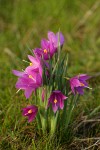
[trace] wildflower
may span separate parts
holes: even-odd
[[[34,51],[33,52],[36,57],[38,57],[42,58],[42,53],[43,53],[41,48],[36,48],[32,50]]]
[[[50,42],[50,44],[51,42],[54,47],[55,51],[57,50],[59,44],[61,45],[59,46],[63,46],[64,42],[64,37],[62,33],[60,32],[59,32],[55,34],[53,32],[49,31],[48,34],[48,38]],[[59,42],[60,43],[58,43],[58,42]]]
[[[39,73],[42,78],[42,65],[41,58],[36,56],[37,57],[34,57],[30,55],[28,55],[29,60],[31,61],[30,66],[28,66],[25,70],[26,72],[30,72],[35,70],[39,71],[36,73]]]
[[[42,82],[42,79],[39,73],[36,73],[40,70],[37,68],[32,71],[30,72],[25,71],[21,72],[16,70],[13,70],[13,74],[19,77],[17,83],[16,84],[16,88],[20,90],[21,90],[21,89],[25,91],[25,97],[28,98],[29,98],[33,91],[35,92],[36,89],[41,86]]]
[[[50,104],[52,104],[52,108],[54,112],[54,113],[59,109],[57,108],[63,109],[64,107],[64,100],[65,100],[69,97],[67,97],[60,92],[62,91],[56,90],[55,91],[54,90],[50,96],[49,100],[48,101],[48,106],[49,108]]]
[[[50,45],[48,40],[44,39],[42,39],[41,42],[41,48],[35,48],[33,51],[36,57],[37,56],[43,58],[44,60],[48,60],[52,57],[52,53],[50,49]]]
[[[19,77],[17,82],[16,84],[16,88],[20,90],[21,89],[25,91],[25,97],[28,98],[29,98],[33,91],[35,92],[36,89],[42,85],[42,66],[41,59],[38,57],[34,57],[30,55],[28,55],[29,60],[31,61],[30,66],[29,66],[22,72],[15,70],[13,70],[13,74]]]
[[[75,94],[77,93],[75,92],[77,92],[82,95],[84,94],[83,89],[85,88],[89,88],[88,85],[89,84],[85,81],[87,80],[91,77],[85,74],[81,74],[81,75],[70,78],[70,83],[72,92]]]
[[[58,41],[61,47],[64,43],[64,37],[61,32],[59,32],[55,34],[54,33],[50,31],[49,33],[48,31],[48,40],[44,39],[41,40],[41,48],[38,48],[34,49],[34,54],[40,57],[43,57],[45,61],[46,60],[49,60],[53,56],[55,52],[57,52],[58,45]],[[59,41],[60,39],[60,43]]]
[[[21,109],[23,110],[23,114],[22,112],[23,116],[27,116],[28,118],[28,122],[32,122],[35,118],[38,111],[38,107],[34,105],[29,105],[31,106],[26,106],[28,107]]]
[[[49,41],[45,39],[43,39],[42,38],[41,43],[42,52],[44,60],[47,60],[51,58],[52,57],[50,47]]]

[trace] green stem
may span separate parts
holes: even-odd
[[[57,110],[57,113],[51,117],[51,131],[50,132],[52,136],[54,133],[55,133],[57,124],[57,121],[59,113]]]

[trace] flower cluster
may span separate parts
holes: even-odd
[[[23,90],[26,98],[28,99],[32,94],[32,92],[36,93],[37,89],[41,88],[43,89],[41,93],[41,102],[47,101],[45,109],[49,109],[50,105],[52,105],[52,110],[53,108],[54,113],[56,113],[58,109],[63,109],[64,107],[64,101],[69,97],[65,96],[58,88],[57,90],[52,88],[51,94],[50,94],[46,101],[45,94],[48,91],[44,90],[44,78],[43,80],[44,73],[45,71],[46,79],[47,77],[49,81],[51,77],[52,79],[52,76],[50,76],[50,62],[54,56],[55,55],[58,53],[58,48],[62,49],[62,47],[64,43],[64,37],[62,33],[60,32],[59,32],[55,34],[52,32],[48,32],[48,39],[42,39],[41,42],[41,48],[35,48],[33,51],[34,56],[28,55],[28,58],[30,62],[29,66],[26,67],[25,70],[21,71],[13,70],[13,74],[17,76],[18,76],[18,80],[16,84],[16,88],[19,90]],[[77,94],[77,93],[82,95],[83,93],[83,89],[85,88],[89,88],[87,83],[86,80],[88,80],[90,77],[88,75],[84,74],[80,74],[80,75],[70,78],[69,81],[72,93],[75,95]],[[23,113],[23,116],[27,116],[28,117],[28,121],[31,122],[36,116],[38,112],[38,106],[37,104],[35,105],[30,105],[25,108],[22,109]]]

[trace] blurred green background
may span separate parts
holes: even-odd
[[[0,44],[0,48],[1,56],[6,57],[6,59],[13,59],[11,55],[7,56],[7,52],[13,55],[21,58],[25,58],[27,53],[30,52],[28,48],[33,49],[40,46],[40,42],[41,38],[46,37],[49,30],[56,32],[60,29],[63,33],[65,37],[65,44],[64,49],[70,52],[71,56],[69,62],[72,65],[70,69],[73,73],[84,71],[87,72],[98,72],[100,68],[100,62],[99,64],[100,57],[100,53],[99,49],[100,45],[100,4],[99,0],[90,0],[86,1],[82,0],[60,0],[62,1],[52,0],[48,1],[42,0],[0,0]]]
[[[27,54],[31,54],[30,49],[34,49],[36,47],[40,47],[40,40],[47,37],[47,32],[50,31],[56,32],[60,29],[64,35],[65,39],[65,43],[63,48],[64,52],[69,52],[69,74],[75,75],[78,73],[87,73],[95,76],[90,82],[90,86],[93,87],[93,91],[85,95],[80,105],[83,109],[88,114],[94,109],[100,105],[100,92],[99,94],[100,88],[100,0],[86,0],[88,1],[80,0],[48,0],[50,1],[42,0],[0,0],[0,122],[1,144],[3,140],[2,148],[5,144],[4,140],[8,135],[12,138],[8,138],[7,143],[10,139],[12,141],[20,131],[20,127],[25,126],[20,122],[19,124],[18,120],[22,118],[21,115],[20,109],[23,105],[25,100],[22,93],[17,95],[15,93],[16,91],[15,86],[16,78],[12,73],[12,69],[18,69],[20,70],[26,66],[22,60],[27,58]],[[12,134],[11,128],[18,130]],[[17,138],[17,142],[21,144],[19,141],[20,138]],[[98,74],[96,77],[97,72]]]

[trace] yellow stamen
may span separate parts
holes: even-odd
[[[56,104],[57,103],[57,99],[54,99],[54,103]]]
[[[34,65],[32,64],[34,63],[30,63],[30,66]]]
[[[29,75],[29,78],[33,79],[32,75]]]
[[[28,112],[28,114],[31,114],[32,113],[32,109],[31,108]]]
[[[47,54],[49,52],[45,49],[44,48],[44,53]]]
[[[32,77],[32,75],[27,76],[31,79],[35,81],[34,77]]]
[[[83,85],[85,84],[81,83],[80,82],[81,86],[85,86]]]

